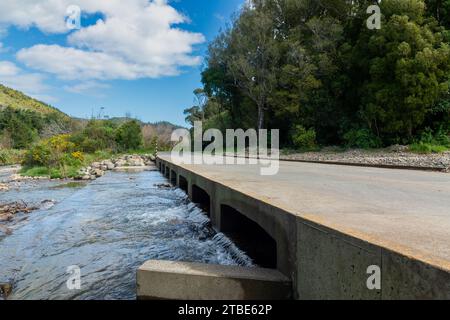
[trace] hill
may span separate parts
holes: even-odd
[[[66,133],[71,131],[75,123],[69,116],[57,109],[47,104],[30,97],[19,91],[7,87],[0,84],[0,147],[4,149],[22,149],[26,148],[39,139],[52,136],[56,134]]]
[[[6,108],[8,107],[13,109],[18,110],[30,111],[46,115],[53,113],[57,113],[61,115],[68,116],[56,108],[30,97],[19,91],[12,89],[0,84],[0,108]]]

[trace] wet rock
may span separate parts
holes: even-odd
[[[2,233],[7,236],[12,234],[12,230],[11,229],[4,226],[0,225],[0,235],[1,237]]]
[[[43,209],[47,210],[53,207],[56,203],[56,201],[54,200],[44,200],[42,201],[41,202],[41,209]]]
[[[0,283],[0,292],[1,294],[5,300],[9,297],[12,292],[12,290],[13,288],[11,283]]]
[[[14,215],[10,213],[2,213],[4,214],[0,214],[0,222],[8,222],[12,220],[14,216]]]
[[[97,169],[93,170],[92,174],[96,176],[94,177],[97,177],[98,178],[103,176],[104,175],[104,171],[103,171],[100,169]]]
[[[168,184],[156,184],[155,187],[157,187],[159,189],[171,189],[173,188],[172,185]]]
[[[8,191],[9,189],[9,188],[8,184],[0,183],[0,192]]]

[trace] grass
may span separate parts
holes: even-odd
[[[33,177],[48,177],[52,179],[74,178],[78,176],[78,170],[81,168],[78,166],[67,166],[59,168],[37,167],[25,167],[21,169],[20,173],[22,176]]]
[[[430,143],[425,143],[421,142],[419,143],[415,143],[411,145],[410,146],[410,151],[413,152],[421,154],[442,153],[450,150],[449,146],[443,145],[434,144]]]

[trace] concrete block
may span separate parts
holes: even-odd
[[[140,267],[137,273],[137,293],[138,299],[159,299],[182,300],[266,300],[270,299],[279,300],[291,298],[291,281],[276,270],[244,267],[211,265],[195,263],[162,261],[150,260]]]
[[[381,267],[381,250],[364,242],[323,229],[299,221],[297,227],[298,234],[297,253],[298,264],[296,285],[297,297],[301,300],[368,300],[381,299],[381,290],[369,290],[367,286],[368,275],[367,270],[369,266],[376,265]]]
[[[450,300],[450,273],[420,261],[411,259],[393,252],[385,250],[383,254],[382,283],[383,299],[388,300]]]

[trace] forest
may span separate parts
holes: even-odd
[[[261,128],[280,129],[281,144],[284,148],[311,149],[329,145],[370,149],[398,144],[412,145],[414,150],[426,152],[447,150],[450,146],[450,0],[388,0],[378,1],[354,0],[252,0],[234,17],[231,24],[210,43],[202,77],[203,87],[194,91],[196,104],[185,110],[186,122],[204,121],[204,128],[235,129]],[[381,29],[367,28],[368,6],[376,4],[381,10]]]

